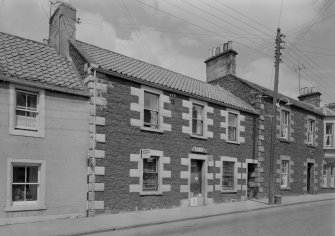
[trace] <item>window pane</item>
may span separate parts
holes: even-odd
[[[25,183],[25,167],[23,166],[14,166],[13,169],[13,183]]]
[[[150,157],[152,158],[143,159],[143,190],[146,191],[153,191],[158,190],[158,170],[157,165],[158,157]]]
[[[37,192],[38,186],[39,185],[26,185],[26,200],[29,201],[37,201],[37,196],[38,190]]]
[[[148,109],[158,111],[158,101],[159,96],[155,94],[145,92],[144,95],[144,107]]]
[[[229,113],[228,116],[228,126],[231,127],[237,127],[237,114]]]
[[[25,108],[26,106],[26,93],[21,92],[17,92],[16,95],[16,106],[23,107]]]
[[[222,189],[226,190],[230,190],[234,189],[234,162],[223,161],[222,164]]]
[[[203,135],[203,122],[204,121],[200,120],[193,119],[192,122],[192,133],[195,134],[199,135]]]
[[[333,125],[328,123],[327,125],[326,123],[326,134],[332,134],[333,130]]]
[[[237,141],[236,130],[236,128],[234,127],[228,127],[228,140],[233,141]]]
[[[198,105],[194,104],[193,105],[192,114],[192,118],[194,119],[203,120],[203,115],[202,117],[203,110],[203,106]]]
[[[157,112],[150,110],[144,110],[144,126],[147,127],[158,128],[158,112]]]
[[[24,201],[25,193],[25,185],[13,185],[12,188],[12,201]]]
[[[26,183],[38,183],[38,166],[27,166],[27,176]]]
[[[157,159],[156,157],[153,157],[149,158],[143,159],[143,172],[146,173],[153,173],[157,172]]]
[[[37,95],[33,94],[27,94],[27,108],[29,108],[31,110],[37,110]]]

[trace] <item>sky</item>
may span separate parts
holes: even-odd
[[[63,0],[76,8],[80,24],[77,24],[76,39],[163,67],[199,80],[206,81],[206,67],[204,62],[208,57],[208,49],[233,40],[233,47],[237,52],[237,76],[268,88],[273,89],[274,77],[274,57],[276,32],[278,27],[285,36],[283,45],[279,75],[279,92],[296,99],[299,94],[299,71],[300,73],[300,88],[311,87],[322,93],[322,104],[335,102],[335,32],[334,28],[335,20],[335,0],[152,0]],[[55,7],[50,7],[50,0],[0,0],[0,31],[41,42],[48,37],[48,20]]]

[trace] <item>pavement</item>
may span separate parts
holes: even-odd
[[[101,214],[94,217],[71,218],[31,223],[26,223],[6,225],[0,226],[0,236],[24,235],[45,236],[56,236],[61,235],[72,236],[87,235],[95,233],[109,232],[109,231],[133,228],[188,220],[193,219],[207,218],[213,216],[226,215],[244,212],[262,210],[270,208],[320,201],[335,200],[335,193],[325,193],[327,194],[290,196],[283,196],[281,204],[267,205],[268,199],[259,199],[243,201],[215,204],[207,206],[181,208],[161,209],[146,211],[141,211],[113,214]]]

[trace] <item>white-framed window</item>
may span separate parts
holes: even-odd
[[[310,145],[314,146],[315,144],[315,120],[313,119],[308,119],[308,123],[307,138],[307,144]]]
[[[144,114],[143,125],[144,127],[148,127],[154,129],[159,129],[159,94],[151,93],[153,92],[144,91]]]
[[[333,147],[334,145],[334,124],[332,123],[326,123],[325,128],[325,146],[328,147]]]
[[[322,169],[322,187],[327,187],[328,185],[328,180],[327,182],[328,178],[328,166],[325,164],[323,164]]]
[[[43,160],[10,159],[8,159],[7,182],[7,205],[5,209],[7,211],[13,211],[36,210],[45,209],[45,198],[44,200],[45,192],[45,161]]]
[[[159,157],[155,156],[150,156],[152,157],[143,159],[143,177],[142,175],[143,180],[142,185],[142,189],[144,192],[147,191],[158,191],[159,185]]]
[[[16,94],[15,99],[16,99],[15,110],[15,128],[19,129],[36,130],[37,130],[38,108],[38,93],[35,93],[27,91],[16,89],[15,94]]]
[[[238,114],[230,112],[228,112],[228,141],[238,142]]]
[[[289,188],[289,160],[281,160],[281,169],[280,178],[281,188]]]
[[[234,190],[235,188],[234,184],[235,176],[235,162],[229,161],[223,161],[222,164],[222,190]]]
[[[280,137],[283,139],[288,140],[289,138],[289,134],[290,116],[290,112],[286,110],[282,109],[281,108],[280,117]]]
[[[237,165],[238,161],[236,157],[221,156],[220,159],[220,184],[216,190],[220,190],[223,192],[236,192],[237,190],[237,171],[238,167]]]
[[[34,88],[26,86],[18,85],[11,84],[9,92],[10,96],[9,103],[9,133],[15,135],[29,136],[36,137],[44,137],[45,101],[45,94],[44,90]]]
[[[330,187],[335,187],[335,166],[331,166],[330,169]]]
[[[204,106],[199,104],[193,103],[192,106],[192,134],[194,135],[203,136],[204,134]]]

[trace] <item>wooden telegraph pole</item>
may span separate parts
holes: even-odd
[[[270,151],[270,158],[269,179],[269,190],[268,192],[269,204],[273,204],[274,202],[274,173],[275,151],[276,133],[277,111],[277,106],[276,106],[278,94],[278,88],[279,68],[279,64],[281,61],[280,57],[281,55],[280,50],[284,48],[280,47],[283,42],[282,38],[285,36],[280,32],[280,28],[278,28],[277,31],[276,41],[275,60],[275,70],[274,91],[273,97],[272,112],[272,123],[271,130]]]

